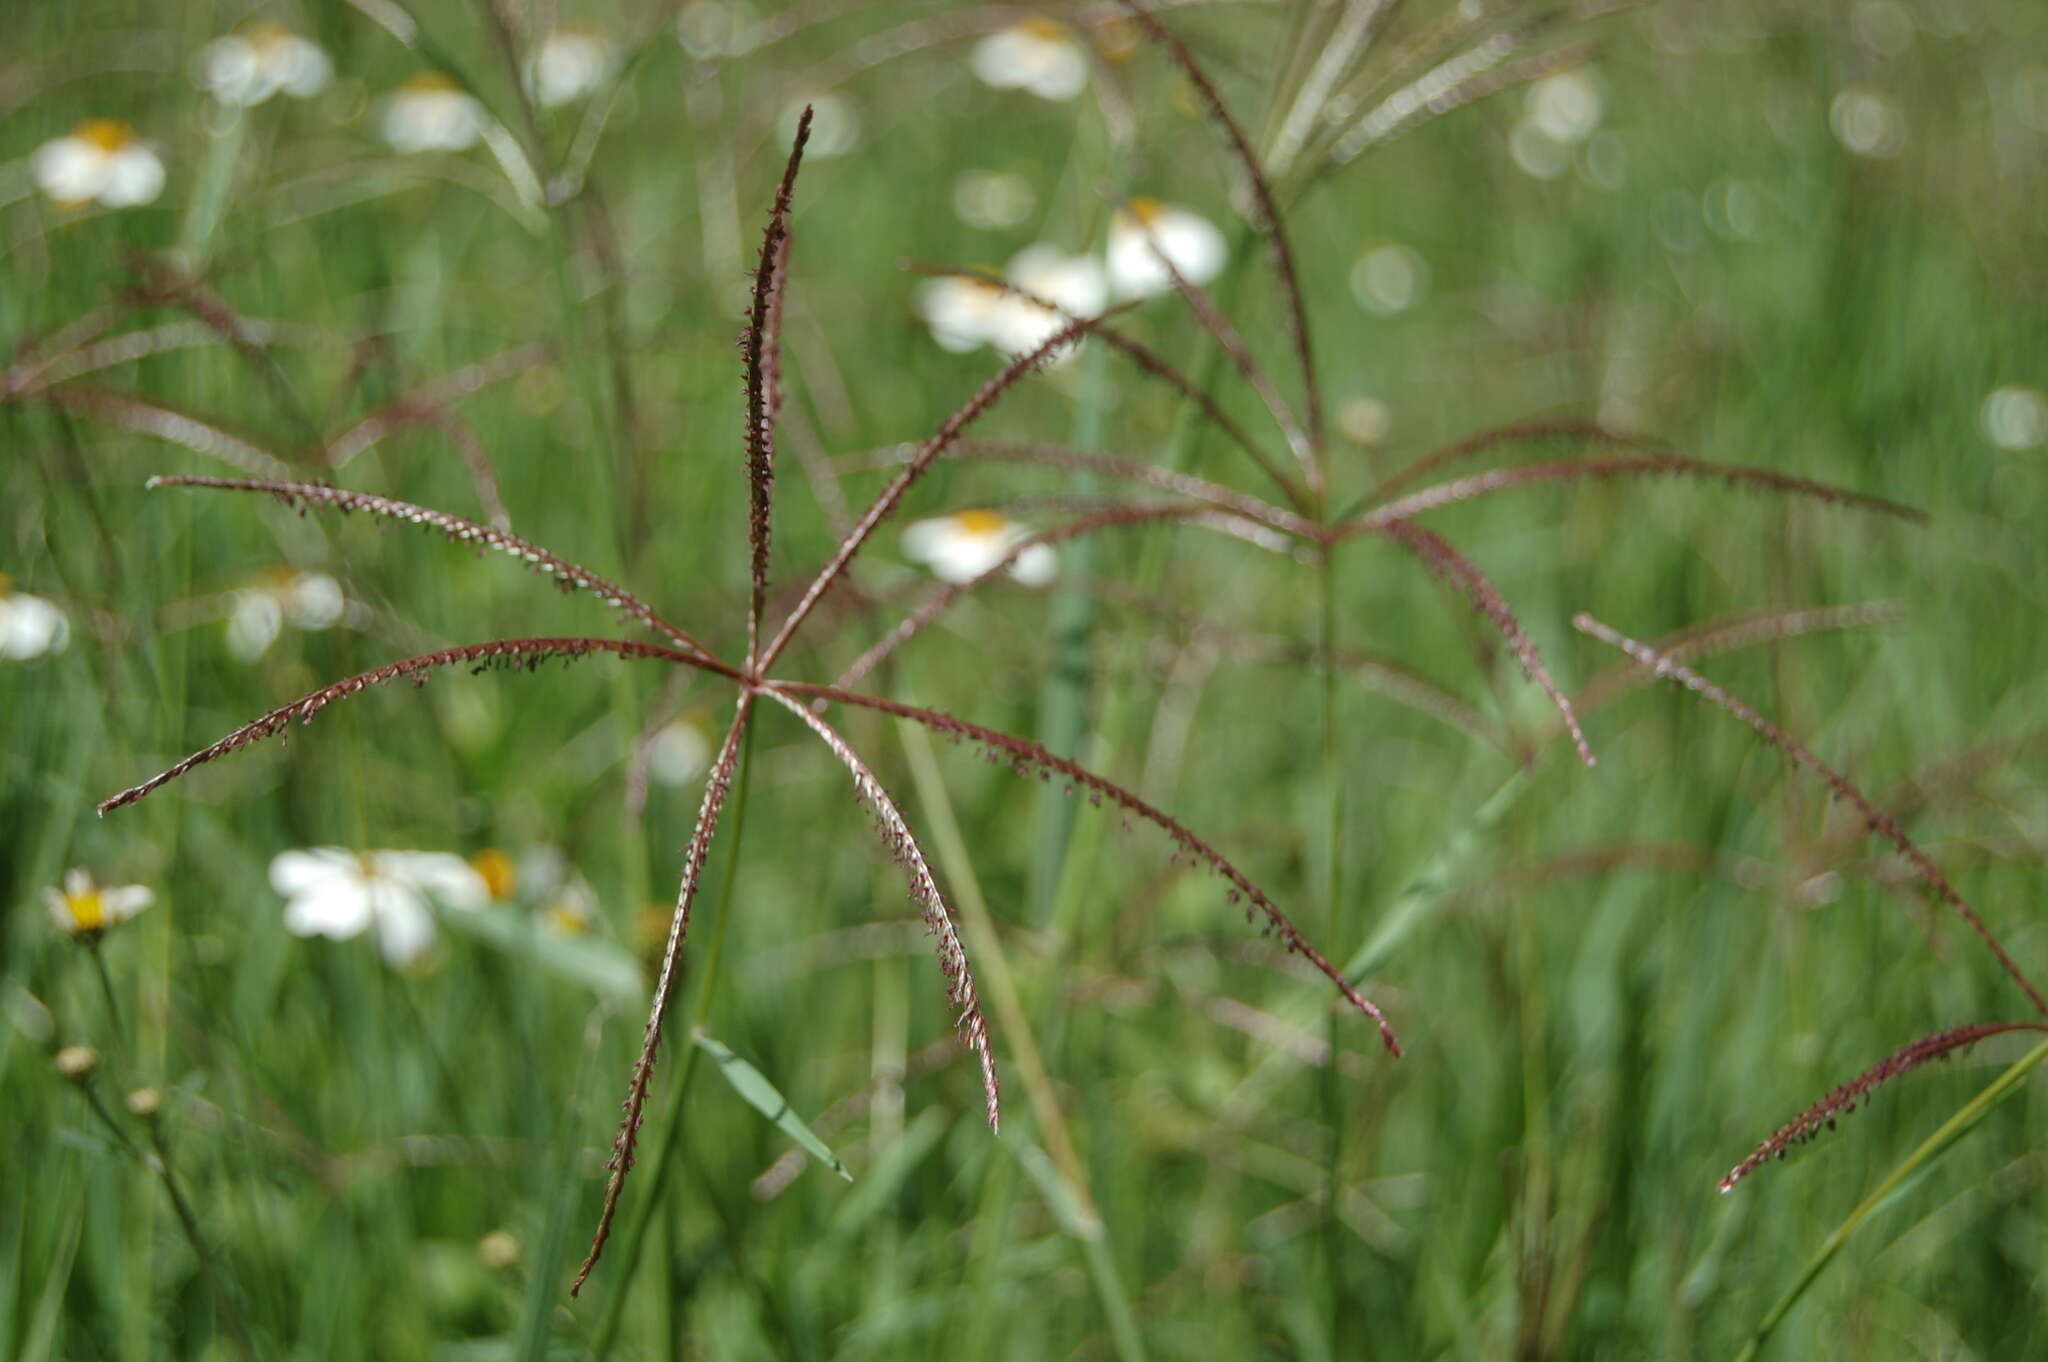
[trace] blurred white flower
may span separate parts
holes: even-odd
[[[1160,255],[1184,278],[1195,285],[1205,284],[1220,272],[1228,255],[1224,236],[1215,226],[1192,210],[1148,198],[1136,198],[1113,215],[1108,236],[1107,266],[1110,284],[1117,298],[1147,297],[1172,289],[1172,278]]]
[[[1088,256],[1068,256],[1056,247],[1040,243],[1023,249],[1009,264],[1004,275],[1011,284],[1052,307],[1012,294],[1003,296],[990,323],[989,344],[1011,356],[1030,353],[1066,325],[1071,317],[1091,317],[1100,313],[1107,300],[1107,286],[1101,267]],[[1057,364],[1075,349],[1068,344],[1047,358]]]
[[[1036,206],[1036,195],[1029,181],[1019,174],[984,170],[967,170],[956,178],[952,194],[952,205],[956,214],[966,225],[987,230],[1013,228],[1023,223]]]
[[[1069,29],[1049,19],[1034,17],[984,37],[974,48],[969,61],[974,72],[984,83],[999,89],[1022,89],[1045,99],[1059,101],[1075,98],[1085,87],[1090,73],[1087,52]]]
[[[387,963],[400,968],[418,961],[433,945],[437,936],[428,896],[457,909],[479,909],[490,902],[490,888],[483,877],[459,855],[411,851],[354,852],[328,847],[280,853],[270,864],[271,886],[286,897],[285,926],[295,935],[349,939],[373,928],[379,949]]]
[[[1582,70],[1570,70],[1555,74],[1535,82],[1529,87],[1525,101],[1525,120],[1550,139],[1558,143],[1573,144],[1583,141],[1598,129],[1604,114],[1604,96],[1592,75]]]
[[[1859,156],[1881,160],[1897,155],[1903,147],[1906,135],[1903,114],[1888,96],[1873,89],[1852,87],[1838,92],[1830,107],[1830,123],[1836,137],[1846,149]]]
[[[675,787],[691,783],[705,768],[711,755],[710,741],[702,729],[688,718],[677,718],[656,732],[649,747],[649,771],[653,779],[664,785]]]
[[[254,662],[266,653],[287,623],[300,630],[321,631],[339,622],[347,602],[339,582],[325,574],[284,570],[257,586],[234,591],[226,632],[229,649],[240,662]]]
[[[698,0],[683,6],[676,18],[675,29],[678,41],[692,58],[708,61],[739,56],[747,50],[750,42],[749,32],[753,25],[752,16],[744,5],[721,3],[717,0]]]
[[[547,929],[560,935],[575,936],[590,934],[597,919],[598,901],[594,889],[579,873],[571,872],[568,878],[552,893],[545,897],[540,906],[541,921]]]
[[[1997,447],[2015,452],[2036,448],[2048,442],[2048,395],[2028,387],[2013,385],[2000,388],[1987,395],[1980,408],[1980,423],[1986,437]]]
[[[199,72],[200,82],[219,103],[244,107],[259,105],[280,92],[301,100],[318,94],[331,81],[333,70],[329,57],[317,44],[272,21],[252,25],[239,34],[229,34],[208,44],[200,53]]]
[[[418,74],[386,97],[381,124],[384,137],[396,151],[408,154],[435,150],[462,151],[474,144],[483,133],[487,116],[481,105],[453,79],[437,72]]]
[[[117,119],[89,119],[77,125],[70,134],[44,143],[33,154],[33,171],[38,187],[57,204],[72,208],[96,201],[109,208],[145,205],[160,195],[165,179],[164,165],[153,150],[139,140],[132,126]]]
[[[1356,300],[1369,311],[1382,315],[1393,315],[1414,306],[1426,295],[1429,282],[1429,269],[1426,261],[1413,248],[1397,243],[1387,243],[1370,248],[1360,255],[1350,274],[1350,286]]]
[[[943,349],[962,354],[989,342],[1008,299],[1002,287],[988,280],[968,275],[949,275],[920,281],[914,296],[914,308],[930,329],[934,339]]]
[[[1390,432],[1392,424],[1392,412],[1385,402],[1369,396],[1352,396],[1342,401],[1337,412],[1337,426],[1347,438],[1360,445],[1372,446],[1383,442]]]
[[[1106,303],[1107,287],[1100,265],[1087,256],[1069,256],[1056,247],[1040,243],[1026,248],[1013,258],[1003,276],[1011,284],[1034,297],[1020,297],[989,280],[969,275],[954,275],[923,281],[916,294],[916,308],[941,346],[958,354],[987,344],[1012,357],[1033,351],[1066,324],[1069,316],[1096,316]],[[1073,346],[1065,346],[1047,358],[1055,365],[1072,352]]]
[[[972,581],[991,569],[1033,532],[992,509],[971,509],[911,523],[903,533],[900,544],[906,557],[926,565],[941,581],[956,584]],[[1009,567],[1008,575],[1025,586],[1038,587],[1049,584],[1057,574],[1056,554],[1049,544],[1036,544],[1024,550]]]
[[[838,95],[819,94],[790,100],[784,107],[780,120],[781,139],[785,144],[793,140],[803,110],[808,104],[813,110],[812,128],[805,152],[807,158],[824,158],[844,155],[858,144],[861,127],[859,111],[851,101]]]
[[[134,917],[154,902],[153,892],[145,886],[99,886],[87,870],[75,868],[67,872],[62,889],[44,889],[44,897],[56,927],[70,936],[91,937]]]
[[[13,592],[5,575],[0,573],[0,659],[23,660],[63,651],[69,640],[68,620],[60,609],[50,601],[27,593]]]
[[[616,55],[612,42],[601,31],[588,27],[571,25],[548,32],[528,61],[527,88],[542,107],[553,108],[585,99],[602,88],[615,69]]]

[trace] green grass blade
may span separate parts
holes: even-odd
[[[721,1074],[738,1095],[811,1155],[850,1183],[854,1178],[840,1160],[797,1114],[778,1088],[756,1068],[722,1043],[701,1030],[692,1035],[692,1042],[713,1059]]]

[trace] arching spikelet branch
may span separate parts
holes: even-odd
[[[290,479],[296,470],[269,451],[209,419],[198,417],[164,404],[120,392],[74,385],[38,390],[25,395],[27,399],[74,410],[116,426],[182,446],[261,478]]]
[[[1135,16],[1188,78],[1210,114],[1229,141],[1250,186],[1260,220],[1258,226],[1269,235],[1287,310],[1289,334],[1301,373],[1309,439],[1314,450],[1322,446],[1321,405],[1300,286],[1283,219],[1264,172],[1243,131],[1225,106],[1218,91],[1183,43],[1138,0],[1124,0]],[[1320,487],[1320,473],[1312,461],[1307,470],[1314,486]]]
[[[445,667],[466,665],[477,671],[502,665],[531,671],[550,659],[572,660],[597,654],[677,663],[730,676],[731,669],[695,655],[649,643],[586,637],[540,637],[496,640],[437,651],[392,662],[316,690],[237,729],[139,785],[104,800],[96,807],[101,815],[137,801],[193,769],[285,731],[294,722],[308,724],[328,705],[403,676],[422,682],[427,674]]]
[[[1316,458],[1317,446],[1259,363],[1242,335],[1206,290],[1187,278],[1159,244],[1154,233],[1140,221],[1151,256],[1260,401],[1285,438],[1311,494],[1318,493],[1322,485],[1321,470]],[[1306,498],[1291,480],[1272,474],[1296,506],[1306,505]]]
[[[1380,481],[1366,501],[1374,506],[1388,501],[1401,490],[1450,465],[1497,448],[1522,443],[1569,440],[1594,445],[1607,445],[1645,453],[1670,452],[1659,442],[1617,432],[1587,420],[1566,417],[1529,419],[1486,429],[1421,454]]]
[[[1135,527],[1165,520],[1190,520],[1217,514],[1213,509],[1201,505],[1122,506],[1032,534],[1012,545],[1004,555],[972,579],[943,586],[897,623],[842,672],[836,683],[839,687],[850,687],[939,617],[962,597],[1002,575],[1026,552],[1036,546],[1056,544],[1107,528]]]
[[[753,693],[742,690],[731,725],[708,775],[699,814],[686,849],[677,902],[639,1053],[622,1107],[623,1115],[615,1139],[600,1216],[589,1250],[572,1283],[571,1296],[576,1295],[600,1258],[614,1219],[624,1182],[633,1165],[636,1144],[665,1020],[676,989],[676,972],[688,931],[690,912],[701,883],[704,864],[737,767],[740,741],[751,715]]]
[[[1274,460],[1208,394],[1157,353],[1112,327],[1102,326],[1094,334],[1132,360],[1138,366],[1175,389],[1239,447],[1275,484],[1288,489],[1291,483]],[[941,266],[906,260],[905,267],[917,273],[932,276],[954,275],[973,279],[1070,320],[1077,316],[1042,296],[1018,286],[994,272],[976,268]]]
[[[1753,612],[1707,621],[1679,631],[1651,645],[1652,650],[1673,661],[1690,662],[1762,643],[1776,642],[1828,631],[1873,628],[1901,621],[1907,613],[1902,602],[1876,601],[1831,607],[1811,607]],[[1605,704],[1626,689],[1654,677],[1654,670],[1632,660],[1621,661],[1595,677],[1579,690],[1575,703],[1582,714]]]
[[[1783,1159],[1792,1147],[1805,1144],[1823,1131],[1833,1129],[1839,1117],[1852,1113],[1876,1088],[1925,1064],[1994,1035],[2017,1031],[2048,1032],[2048,1027],[2037,1023],[1997,1023],[1963,1026],[1920,1038],[1825,1095],[1788,1123],[1761,1142],[1751,1154],[1718,1181],[1718,1190],[1727,1194],[1739,1181],[1774,1158]]]
[[[2019,986],[2039,1013],[2048,1018],[2048,1003],[1977,914],[1924,852],[1907,836],[1894,819],[1879,809],[1840,773],[1789,734],[1729,692],[1685,666],[1624,635],[1583,612],[1573,619],[1577,629],[1617,648],[1661,678],[1669,678],[1750,726],[1759,736],[1820,777],[1841,798],[1857,809],[1870,829],[1892,843],[1934,893],[1956,912],[1990,949],[2007,975]]]
[[[266,493],[295,509],[314,507],[364,513],[437,529],[454,542],[496,550],[523,562],[536,572],[565,586],[584,589],[650,628],[707,659],[716,660],[709,650],[680,628],[664,620],[636,596],[582,568],[516,536],[444,512],[385,497],[345,490],[328,484],[266,479],[238,480],[184,475],[150,478],[147,487],[185,487]]]
[[[430,380],[372,412],[328,442],[321,456],[330,467],[340,468],[396,430],[410,424],[431,423],[456,402],[483,389],[544,364],[551,357],[548,346],[529,343],[457,368]]]
[[[1182,853],[1208,867],[1230,884],[1233,899],[1240,898],[1261,914],[1289,948],[1299,954],[1335,984],[1348,1003],[1374,1020],[1390,1053],[1400,1055],[1399,1041],[1379,1008],[1364,997],[1307,939],[1266,893],[1218,851],[1178,821],[1129,790],[1028,740],[977,725],[945,713],[811,683],[775,682],[773,690],[858,706],[916,722],[944,735],[973,742],[1021,772],[1033,772],[1062,779],[1165,831]]]
[[[874,814],[879,839],[907,876],[910,901],[919,909],[935,946],[962,1040],[979,1059],[985,1096],[985,1117],[992,1130],[999,1129],[999,1083],[988,1030],[968,960],[953,914],[924,855],[899,807],[844,737],[806,706],[775,688],[764,692],[799,717],[850,771],[858,800]]]
[[[991,460],[1022,463],[1078,471],[1159,488],[1260,522],[1280,531],[1312,542],[1325,533],[1320,525],[1290,511],[1215,482],[1155,464],[1048,443],[961,440],[944,455],[948,460]]]
[[[1376,507],[1339,528],[1342,534],[1358,534],[1397,520],[1508,489],[1536,484],[1615,479],[1633,476],[1676,475],[1718,479],[1737,487],[1803,497],[1923,522],[1925,513],[1899,503],[1822,482],[1787,475],[1768,469],[1720,464],[1671,453],[1562,460],[1495,469],[1429,487]]]
[[[1569,699],[1562,694],[1506,601],[1474,563],[1439,536],[1408,520],[1398,520],[1374,527],[1373,531],[1404,547],[1434,573],[1460,588],[1476,609],[1496,626],[1513,650],[1529,678],[1546,693],[1570,735],[1580,758],[1588,767],[1596,763]]]
[[[775,428],[781,399],[780,334],[790,240],[790,218],[793,189],[811,127],[813,110],[806,104],[799,119],[790,154],[771,209],[754,278],[749,322],[740,335],[747,414],[745,453],[750,498],[749,525],[751,595],[748,618],[748,657],[750,667],[756,650],[768,578],[774,474]]]
[[[947,419],[867,509],[810,584],[756,662],[761,670],[769,668],[826,592],[836,583],[878,526],[895,509],[908,489],[972,422],[981,416],[1026,374],[1040,367],[1059,349],[1092,332],[1108,318],[1128,308],[1128,304],[1093,318],[1077,319],[1065,325],[1030,352],[1011,361]]]

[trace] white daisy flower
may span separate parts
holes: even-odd
[[[900,545],[906,557],[926,565],[941,581],[956,584],[972,581],[990,570],[1033,532],[992,509],[972,509],[912,523],[903,532]],[[1036,544],[1025,550],[1008,568],[1008,575],[1023,585],[1042,588],[1057,575],[1056,554],[1050,545]]]
[[[334,71],[328,55],[318,45],[279,24],[268,22],[252,25],[241,33],[220,37],[201,50],[198,73],[201,85],[221,104],[243,107],[259,105],[280,92],[299,100],[315,96],[330,83]]]
[[[484,877],[458,855],[412,851],[355,852],[326,847],[280,853],[270,864],[271,885],[286,898],[285,925],[295,935],[348,939],[373,928],[381,954],[392,967],[406,967],[422,958],[438,938],[428,897],[454,908],[475,910],[488,905],[492,893]]]
[[[340,620],[347,602],[339,582],[325,574],[284,570],[258,586],[235,591],[226,629],[229,649],[242,663],[254,662],[267,652],[286,624],[305,631],[325,630]]]
[[[1090,317],[1099,314],[1107,301],[1107,285],[1099,264],[1087,256],[1069,256],[1055,247],[1039,244],[1028,247],[1013,258],[1005,272],[1006,279],[1018,288],[1053,305],[1049,308],[1017,295],[1006,295],[992,324],[989,340],[997,349],[1013,356],[1032,352],[1075,317]],[[1074,350],[1070,344],[1053,353],[1049,360],[1057,364]]]
[[[573,25],[553,30],[543,39],[528,61],[527,88],[542,107],[553,108],[582,100],[596,93],[614,73],[617,53],[609,38],[594,28]]]
[[[965,353],[991,342],[1009,298],[999,286],[985,279],[967,275],[950,275],[921,281],[915,293],[914,307],[942,348],[955,353]]]
[[[429,72],[413,77],[386,98],[382,120],[382,134],[395,150],[408,154],[436,150],[458,152],[467,149],[482,136],[488,116],[480,104],[453,79],[441,73]]]
[[[153,903],[154,893],[145,886],[99,886],[87,870],[75,868],[66,873],[63,889],[44,889],[44,897],[56,927],[68,935],[89,938],[134,917]]]
[[[1185,280],[1200,286],[1219,274],[1227,257],[1225,237],[1213,224],[1191,210],[1149,198],[1136,198],[1113,215],[1109,231],[1107,260],[1109,281],[1117,298],[1149,297],[1173,288],[1171,276],[1158,256],[1162,255]]]
[[[1037,196],[1029,180],[1017,173],[985,170],[967,170],[955,179],[951,201],[956,215],[968,226],[988,230],[1008,229],[1021,225],[1036,208]]]
[[[1604,96],[1594,78],[1584,70],[1568,70],[1536,81],[1529,87],[1525,101],[1525,119],[1546,137],[1560,144],[1576,144],[1590,137],[1600,126],[1604,113]]]
[[[23,660],[63,651],[69,643],[69,625],[65,614],[50,601],[30,594],[11,591],[7,577],[0,573],[0,659]]]
[[[77,125],[71,133],[42,144],[33,155],[33,171],[37,184],[48,197],[62,206],[77,207],[96,201],[106,207],[139,206],[153,201],[161,192],[165,178],[164,166],[155,152],[139,140],[133,127],[117,119],[89,119]]]
[[[1880,90],[1852,87],[1838,92],[1830,106],[1830,125],[1839,142],[1853,154],[1870,159],[1885,159],[1898,155],[1907,139],[1904,116],[1896,102]]]
[[[703,772],[711,756],[710,741],[702,729],[688,718],[677,718],[655,733],[649,749],[649,771],[653,779],[666,786],[678,787],[688,784]]]
[[[1062,101],[1074,98],[1085,88],[1089,74],[1088,53],[1068,28],[1047,18],[1033,17],[983,38],[974,48],[969,61],[974,72],[984,83],[999,89],[1022,89],[1047,100]]]
[[[1987,438],[2000,449],[2016,452],[2036,448],[2048,442],[2048,396],[2037,390],[2023,386],[2013,385],[1996,389],[1984,399],[1979,412],[1980,425]]]

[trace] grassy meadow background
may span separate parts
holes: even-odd
[[[1720,1174],[1827,1088],[1931,1030],[2026,1015],[2027,999],[1850,809],[1736,722],[1667,687],[1629,687],[1585,715],[1598,766],[1577,765],[1538,692],[1458,595],[1381,542],[1340,554],[1332,610],[1339,647],[1399,661],[1471,707],[1464,728],[1400,702],[1385,671],[1337,672],[1338,894],[1329,910],[1323,698],[1312,565],[1193,528],[1130,529],[1064,548],[1058,585],[979,590],[864,685],[1062,746],[1176,814],[1266,887],[1334,961],[1356,958],[1408,1050],[1396,1060],[1161,836],[871,713],[834,711],[917,828],[967,926],[986,995],[1007,975],[1044,1073],[992,1009],[1007,1105],[993,1137],[920,925],[839,764],[780,710],[755,733],[742,836],[720,831],[647,1128],[678,1133],[644,1241],[614,1245],[571,1301],[700,786],[655,784],[628,810],[640,735],[679,716],[715,741],[732,709],[726,684],[608,659],[378,688],[101,820],[94,803],[315,685],[412,653],[496,636],[627,632],[603,605],[416,530],[225,493],[144,489],[152,474],[234,472],[107,395],[203,417],[315,476],[325,440],[463,366],[539,345],[509,372],[438,394],[485,450],[513,530],[624,584],[721,650],[743,650],[748,583],[738,326],[795,105],[831,96],[796,193],[773,579],[784,605],[890,473],[888,449],[927,436],[1001,361],[941,350],[916,314],[906,259],[998,266],[1035,240],[1098,252],[1117,195],[1150,194],[1234,225],[1241,176],[1180,74],[1109,9],[1048,7],[1102,44],[1088,92],[1068,103],[987,87],[968,68],[975,36],[1026,10],[802,3],[773,42],[738,41],[776,7],[505,1],[514,48],[568,19],[599,24],[631,58],[600,136],[580,103],[525,119],[490,6],[445,0],[277,5],[73,0],[0,12],[0,334],[17,357],[103,307],[106,336],[195,318],[179,268],[277,343],[198,341],[0,400],[0,573],[66,612],[69,648],[0,666],[0,1357],[51,1358],[1501,1358],[1728,1358],[1881,1177],[2029,1047],[2003,1036],[1889,1086],[1836,1132],[1720,1196]],[[1641,639],[1753,612],[1891,601],[1883,623],[1733,650],[1700,663],[1892,809],[2031,971],[2046,970],[2048,453],[2026,390],[2048,388],[2048,23],[2035,0],[1716,1],[1629,9],[1545,36],[1540,51],[1589,38],[1599,129],[1532,175],[1516,158],[1523,90],[1465,107],[1328,172],[1289,214],[1332,420],[1330,469],[1340,505],[1416,454],[1500,422],[1564,414],[1916,505],[1926,525],[1676,478],[1524,488],[1430,516],[1497,584],[1570,693],[1616,662],[1569,622],[1582,609]],[[1764,1349],[1776,1357],[2024,1358],[2048,1346],[2048,1092],[2035,1080],[1860,1227]],[[560,855],[594,890],[592,919],[567,933],[526,889],[474,915],[444,909],[433,954],[393,971],[369,941],[292,937],[266,872],[280,851],[319,846]],[[1264,493],[1227,444],[1099,344],[1013,390],[977,432],[1161,459]],[[526,207],[489,151],[398,157],[376,133],[380,98],[423,69],[451,71],[569,183],[553,206]],[[34,149],[93,116],[125,118],[159,148],[168,179],[148,207],[64,210],[34,189]],[[1257,140],[1299,15],[1287,4],[1192,4],[1165,10]],[[333,57],[327,90],[229,113],[194,87],[195,54],[251,17],[284,20]],[[779,673],[827,682],[929,588],[887,527]],[[328,474],[345,486],[483,517],[459,431],[407,424]],[[703,1062],[667,1120],[713,940],[723,971],[703,1029],[763,1073],[854,1175],[785,1160],[794,1145]],[[1043,467],[940,463],[904,518],[992,504],[1039,525],[1107,489]],[[232,602],[283,568],[332,574],[349,602],[336,628],[284,631],[253,663],[227,647]],[[1281,442],[1178,299],[1164,296],[1120,324],[1194,372],[1273,450]],[[156,894],[90,952],[54,929],[41,895],[73,866]],[[1217,290],[1284,393],[1296,392],[1269,262],[1245,237]],[[73,1043],[99,1050],[89,1090],[138,1148],[153,1128],[124,1104],[144,1086],[207,1263],[155,1177],[50,1061]],[[969,171],[1015,175],[1032,202],[1011,226],[968,226],[954,202]],[[627,1224],[656,1193],[650,1151],[624,1192]],[[1409,0],[1396,37],[1453,11]]]

